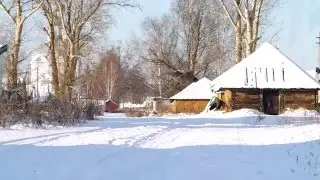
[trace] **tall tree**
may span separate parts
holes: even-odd
[[[53,85],[56,96],[62,96],[67,98],[71,98],[76,79],[77,73],[80,74],[79,70],[81,69],[80,59],[85,59],[92,50],[92,46],[93,44],[97,45],[95,37],[97,34],[105,32],[105,27],[109,27],[112,8],[121,7],[138,7],[138,5],[134,4],[132,0],[98,0],[94,1],[90,0],[81,0],[77,1],[71,0],[45,0],[45,1],[42,7],[47,23],[47,27],[43,29],[48,33],[50,41],[49,47],[50,49],[50,61],[51,59]]]
[[[65,54],[64,59],[63,79],[61,83],[61,91],[66,97],[71,98],[72,94],[72,90],[75,82],[76,74],[76,70],[78,63],[79,58],[81,55],[83,47],[85,47],[88,36],[91,35],[93,29],[94,23],[93,19],[99,17],[100,13],[104,14],[111,10],[109,9],[116,6],[125,7],[136,7],[128,0],[109,1],[105,0],[81,0],[77,1],[71,0],[55,0],[55,2],[58,7],[59,12],[58,15],[64,35],[66,41],[67,49]]]
[[[211,0],[198,1],[188,0],[174,0],[171,9],[168,14],[160,18],[147,18],[144,23],[145,37],[142,38],[139,45],[140,49],[141,58],[146,61],[158,66],[157,72],[161,67],[161,74],[157,73],[159,78],[164,83],[158,83],[159,86],[166,85],[168,81],[173,82],[169,88],[174,90],[163,94],[169,96],[188,85],[198,77],[200,78],[211,73],[215,63],[219,59],[223,59],[227,53],[223,45],[225,39],[221,38],[221,32],[228,34],[228,29],[222,21],[222,19],[211,11]],[[167,90],[168,88],[161,88]]]
[[[236,63],[240,62],[242,59],[243,48],[242,44],[243,36],[242,34],[243,28],[241,16],[239,12],[235,10],[235,16],[232,15],[231,10],[232,12],[231,7],[229,10],[228,7],[230,7],[226,4],[225,0],[219,0],[231,23],[234,28],[235,32],[235,51]],[[235,0],[236,6],[241,6],[241,0]]]
[[[261,30],[262,23],[261,23],[263,15],[267,15],[267,13],[263,14],[264,10],[276,8],[275,4],[277,4],[280,0],[219,0],[232,25],[235,27],[236,35],[236,62],[239,62],[242,58],[242,41],[244,41],[245,49],[245,56],[249,56],[256,49],[257,43],[261,36],[260,30]],[[227,2],[231,2],[231,5],[227,4]]]
[[[25,24],[26,20],[40,8],[43,2],[43,0],[39,1],[35,0],[13,0],[15,1],[9,0],[0,0],[0,9],[2,9],[8,16],[11,19],[14,26],[14,38],[12,43],[12,47],[10,48],[10,52],[8,61],[6,65],[8,69],[6,69],[8,85],[7,85],[9,89],[13,89],[17,87],[18,73],[18,66],[20,59],[19,55],[22,41],[22,36],[24,24]]]
[[[51,65],[52,84],[55,96],[59,98],[61,94],[59,78],[59,72],[57,59],[56,52],[56,30],[55,28],[59,26],[58,14],[58,10],[57,7],[53,1],[48,0],[44,0],[44,2],[42,6],[42,10],[45,18],[48,24],[48,28],[44,27],[44,30],[47,34],[49,38],[50,65]]]
[[[113,99],[115,94],[115,90],[117,85],[118,79],[122,71],[123,66],[120,61],[120,55],[115,49],[111,49],[104,53],[103,55],[100,60],[100,61],[95,69],[95,79],[92,81],[95,82],[96,86],[94,87],[96,92],[99,92],[100,95],[99,95],[101,99]]]

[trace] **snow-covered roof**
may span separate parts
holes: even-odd
[[[30,64],[37,63],[49,63],[49,61],[45,55],[40,53],[35,53],[33,54],[32,54],[30,62]]]
[[[108,98],[105,102],[107,103],[110,102],[114,104],[118,104],[117,103],[109,99]]]
[[[316,71],[314,70],[306,70],[306,71],[311,77],[315,77],[316,75]]]
[[[194,82],[188,86],[180,92],[169,99],[173,100],[192,99],[199,99],[197,100],[204,99],[211,99],[213,95],[212,90],[211,92],[210,85],[211,81],[205,77],[200,80],[196,82]]]
[[[316,71],[316,69],[312,69],[314,70],[308,70],[306,71],[309,75],[317,80],[319,80],[319,75]]]
[[[222,88],[248,88],[271,89],[320,89],[320,84],[312,77],[291,60],[270,44],[265,42],[262,46],[249,56],[215,79],[211,82],[212,89],[216,91]]]

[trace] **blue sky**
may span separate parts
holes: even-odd
[[[275,42],[285,54],[293,60],[304,69],[313,69],[318,63],[318,48],[316,42],[316,37],[320,31],[320,0],[287,0],[280,9],[276,10],[275,17],[277,28],[281,27],[278,41]],[[110,35],[110,40],[114,42],[120,40],[125,41],[130,39],[135,34],[140,35],[141,24],[145,17],[150,16],[160,16],[169,10],[170,6],[170,0],[140,0],[139,2],[143,7],[142,11],[137,10],[133,11],[129,11],[121,10],[116,13],[117,23],[113,28]]]
[[[131,11],[125,10],[120,10],[115,13],[116,23],[113,27],[110,36],[110,40],[115,41],[120,40],[125,41],[129,39],[134,35],[140,35],[141,31],[140,32],[142,22],[143,22],[146,17],[153,16],[160,16],[168,11],[170,7],[170,0],[138,0],[139,4],[143,6],[141,10],[135,10]]]
[[[277,14],[282,22],[282,29],[280,34],[280,38],[278,42],[279,46],[284,53],[295,61],[297,64],[306,69],[310,69],[318,65],[318,47],[316,43],[317,39],[315,37],[319,35],[320,29],[320,0],[287,0],[286,4],[279,10],[278,10]]]

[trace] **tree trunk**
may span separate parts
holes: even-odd
[[[77,57],[75,57],[75,49],[73,44],[70,44],[69,59],[70,57],[70,65],[68,69],[67,77],[66,90],[66,96],[70,101],[72,98],[72,93],[75,80],[76,69],[77,65]]]
[[[23,25],[21,22],[21,16],[16,18],[16,29],[14,42],[13,47],[13,49],[10,56],[10,60],[8,70],[9,68],[8,75],[8,87],[9,89],[13,89],[17,88],[18,73],[18,69],[19,55],[21,44],[21,40]]]
[[[261,17],[261,12],[264,1],[263,0],[259,0],[257,4],[256,9],[254,14],[254,18],[252,27],[253,31],[253,41],[252,50],[255,51],[259,37],[259,32]]]
[[[238,11],[237,13],[236,20],[236,48],[235,46],[236,50],[236,63],[239,63],[242,59],[242,20],[240,15]],[[237,0],[237,5],[240,6],[241,0]]]
[[[60,90],[59,77],[59,71],[58,71],[56,58],[55,51],[55,32],[53,23],[49,23],[50,33],[50,57],[52,73],[52,84],[54,92],[54,95],[59,98],[61,94]]]
[[[252,27],[253,29],[252,23],[253,17],[251,17],[251,14],[249,9],[246,9],[246,57],[248,57],[251,53],[252,55],[253,49],[254,40],[253,37],[253,31]]]

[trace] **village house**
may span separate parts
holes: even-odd
[[[203,112],[210,99],[211,99],[213,95],[211,90],[210,89],[210,80],[204,77],[200,80],[196,82],[194,82],[188,86],[180,92],[170,98],[171,102],[171,111],[174,113],[199,113]]]
[[[318,105],[318,95],[317,93],[320,88],[319,82],[317,81],[306,72],[277,49],[268,43],[265,43],[252,54],[212,81],[212,90],[217,93],[217,97],[221,102],[221,108],[227,111],[231,111],[244,108],[256,109],[265,113],[275,115],[284,112],[287,108],[294,109],[300,108],[311,109],[317,109]]]
[[[105,112],[111,112],[112,113],[118,111],[119,105],[113,101],[109,99],[106,101],[105,102]]]
[[[30,82],[28,90],[30,93],[33,99],[40,100],[45,100],[52,92],[52,86],[51,82],[52,80],[50,63],[46,56],[42,54],[35,54],[31,57],[30,66]]]

